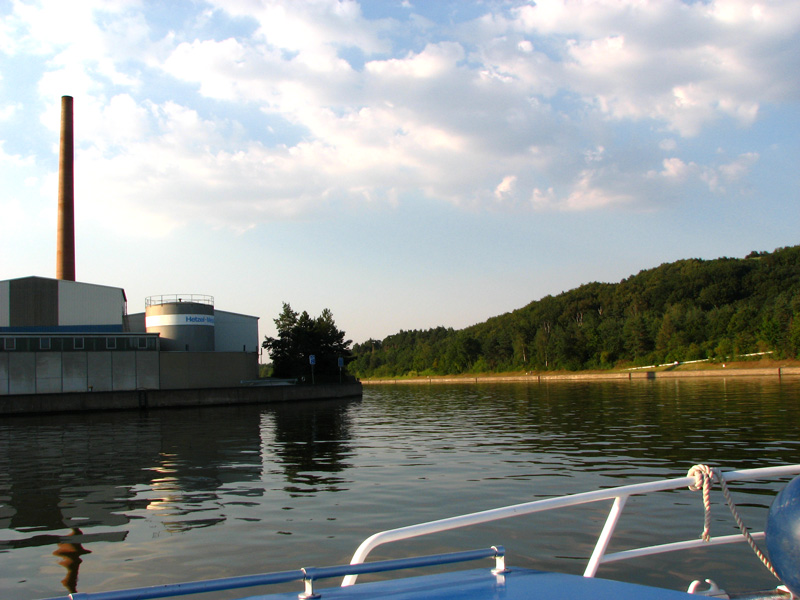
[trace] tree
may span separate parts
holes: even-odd
[[[276,338],[266,336],[261,346],[268,351],[273,363],[273,376],[280,378],[310,378],[311,371],[310,356],[315,356],[314,374],[316,381],[327,382],[339,381],[339,357],[346,361],[351,357],[350,340],[345,340],[345,332],[337,328],[331,311],[326,307],[318,317],[313,318],[305,311],[298,313],[287,303],[283,303],[283,310],[274,321],[278,334]]]

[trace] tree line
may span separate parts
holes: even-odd
[[[348,371],[361,378],[539,370],[565,370],[602,369],[704,359],[729,360],[737,355],[770,351],[777,357],[800,358],[800,245],[767,252],[752,252],[744,258],[688,259],[664,264],[615,283],[589,283],[555,296],[547,296],[519,309],[461,330],[441,327],[425,330],[401,331],[382,340],[371,340],[355,345]]]

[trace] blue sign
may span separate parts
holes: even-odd
[[[339,357],[338,360],[338,365],[341,369],[344,365],[344,361],[343,357]]]
[[[315,355],[310,355],[309,357],[309,361],[310,365],[315,365],[316,361],[316,359]]]

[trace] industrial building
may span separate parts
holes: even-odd
[[[258,318],[214,309],[212,297],[187,294],[151,297],[146,300],[146,313],[128,315],[125,291],[120,288],[38,277],[0,281],[0,395],[141,390],[234,387],[257,377],[258,361]]]
[[[222,388],[239,386],[244,381],[256,379],[258,374],[258,317],[217,310],[212,296],[191,294],[156,295],[145,300],[145,313],[127,314],[127,296],[122,288],[78,282],[75,278],[72,98],[65,95],[62,99],[56,274],[56,279],[34,276],[0,281],[0,396],[100,392]]]

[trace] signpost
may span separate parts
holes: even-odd
[[[314,354],[310,355],[309,356],[309,362],[311,366],[311,371],[312,385],[316,384],[315,383],[314,378],[314,367],[316,362],[316,358]]]
[[[342,382],[342,369],[344,365],[344,361],[343,357],[338,357],[339,377],[339,381],[341,385]]]

